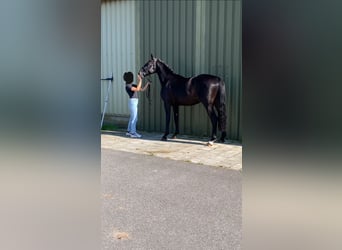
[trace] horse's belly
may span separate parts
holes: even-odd
[[[188,98],[178,98],[175,102],[175,104],[187,106],[198,104],[201,101],[197,98],[192,98],[186,97]]]

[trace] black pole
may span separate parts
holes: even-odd
[[[112,76],[109,78],[101,78],[101,80],[105,80],[109,81],[107,80],[111,81],[108,85],[107,91],[104,104],[104,107],[101,120],[100,129],[102,128],[103,124],[103,122],[106,110],[109,97],[109,93],[110,87],[113,82],[113,73],[112,71]]]
[[[113,82],[113,72],[112,75],[110,78],[101,78],[101,80],[109,80]]]

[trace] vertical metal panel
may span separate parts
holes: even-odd
[[[132,71],[135,77],[139,68],[136,64],[137,61],[136,56],[136,14],[135,1],[101,1],[101,76],[102,78],[111,76],[112,71],[114,78],[114,83],[110,93],[108,106],[106,113],[118,115],[127,115],[129,114],[127,102],[128,98],[125,89],[125,84],[122,77],[125,71]],[[107,89],[107,82],[101,81],[101,110],[102,112],[104,99]]]
[[[140,68],[150,57],[151,51],[157,57],[166,62],[175,72],[185,76],[190,76],[202,73],[207,73],[220,76],[226,82],[227,100],[227,113],[228,117],[227,130],[229,139],[241,140],[241,91],[242,87],[241,70],[241,1],[218,0],[206,1],[182,1],[146,0],[137,2],[136,7],[138,12],[142,13],[137,21],[137,25],[140,34],[139,39],[137,64]],[[165,116],[160,95],[160,85],[159,80],[156,76],[152,76],[153,83],[151,90],[152,103],[149,105],[147,98],[142,97],[139,115],[139,125],[142,130],[164,132]],[[204,107],[200,104],[190,107],[180,107],[180,133],[210,136],[211,126]],[[173,125],[169,127],[173,129]]]

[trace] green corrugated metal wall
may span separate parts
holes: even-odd
[[[105,114],[124,115],[128,115],[129,114],[127,102],[128,98],[124,88],[124,82],[122,76],[125,71],[131,71],[136,74],[138,69],[136,57],[136,43],[137,39],[136,34],[135,5],[135,1],[102,1],[101,6],[101,77],[103,78],[110,77],[113,71],[114,81],[112,88],[110,92],[108,106]],[[102,81],[101,84],[101,111],[103,110],[104,100],[107,90],[107,86],[108,82]]]
[[[173,0],[159,0],[123,1],[102,1],[102,74],[106,77],[113,69],[116,81],[110,97],[109,114],[128,114],[126,95],[121,81],[123,72],[130,70],[135,73],[150,57],[150,53],[166,62],[176,73],[186,76],[207,73],[217,75],[225,80],[227,93],[227,113],[228,117],[227,130],[229,139],[242,140],[241,121],[241,104],[242,90],[241,67],[241,1],[217,0],[208,1],[202,0],[187,1]],[[144,93],[140,93],[138,129],[163,133],[165,125],[165,115],[160,95],[160,84],[157,76],[152,76],[153,84],[151,88],[151,104]],[[180,133],[204,136],[209,136],[211,129],[209,119],[202,105],[200,104],[190,107],[180,107]],[[173,132],[173,125],[171,121],[170,131]],[[102,95],[106,89],[102,84]]]
[[[139,34],[137,41],[137,65],[142,66],[150,57],[150,53],[166,62],[176,73],[186,76],[190,76],[202,73],[207,73],[220,76],[226,82],[228,121],[227,126],[228,138],[241,141],[242,137],[241,130],[241,99],[242,95],[241,62],[241,1],[227,1],[223,0],[205,1],[167,1],[163,0],[151,1],[139,1],[136,7],[138,15],[136,20]],[[160,90],[160,84],[157,76],[152,76],[153,84],[151,88],[151,105],[145,95],[141,98],[138,124],[140,129],[148,131],[164,131],[165,121],[165,116],[161,99],[159,94]],[[204,107],[200,104],[190,107],[180,107],[180,133],[209,136],[211,132],[210,122]],[[174,128],[172,123],[170,132]]]

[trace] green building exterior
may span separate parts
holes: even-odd
[[[151,53],[165,62],[177,73],[184,76],[191,76],[203,73],[213,74],[219,76],[225,81],[227,98],[227,134],[229,139],[242,141],[242,112],[241,45],[241,0],[215,0],[208,1],[200,0],[188,1],[168,0],[148,0],[144,1],[102,1],[102,21],[101,25],[102,47],[102,77],[114,74],[114,86],[111,92],[108,113],[113,116],[128,117],[127,99],[122,78],[124,72],[131,71],[136,75],[140,68],[150,57]],[[165,115],[162,101],[160,97],[160,84],[157,75],[153,75],[149,99],[145,93],[140,93],[138,129],[143,131],[164,132],[165,124]],[[211,123],[202,104],[192,106],[180,107],[180,133],[190,135],[209,136],[211,131]],[[106,86],[102,83],[102,95],[106,94]],[[174,127],[171,122],[170,131],[172,132]]]

